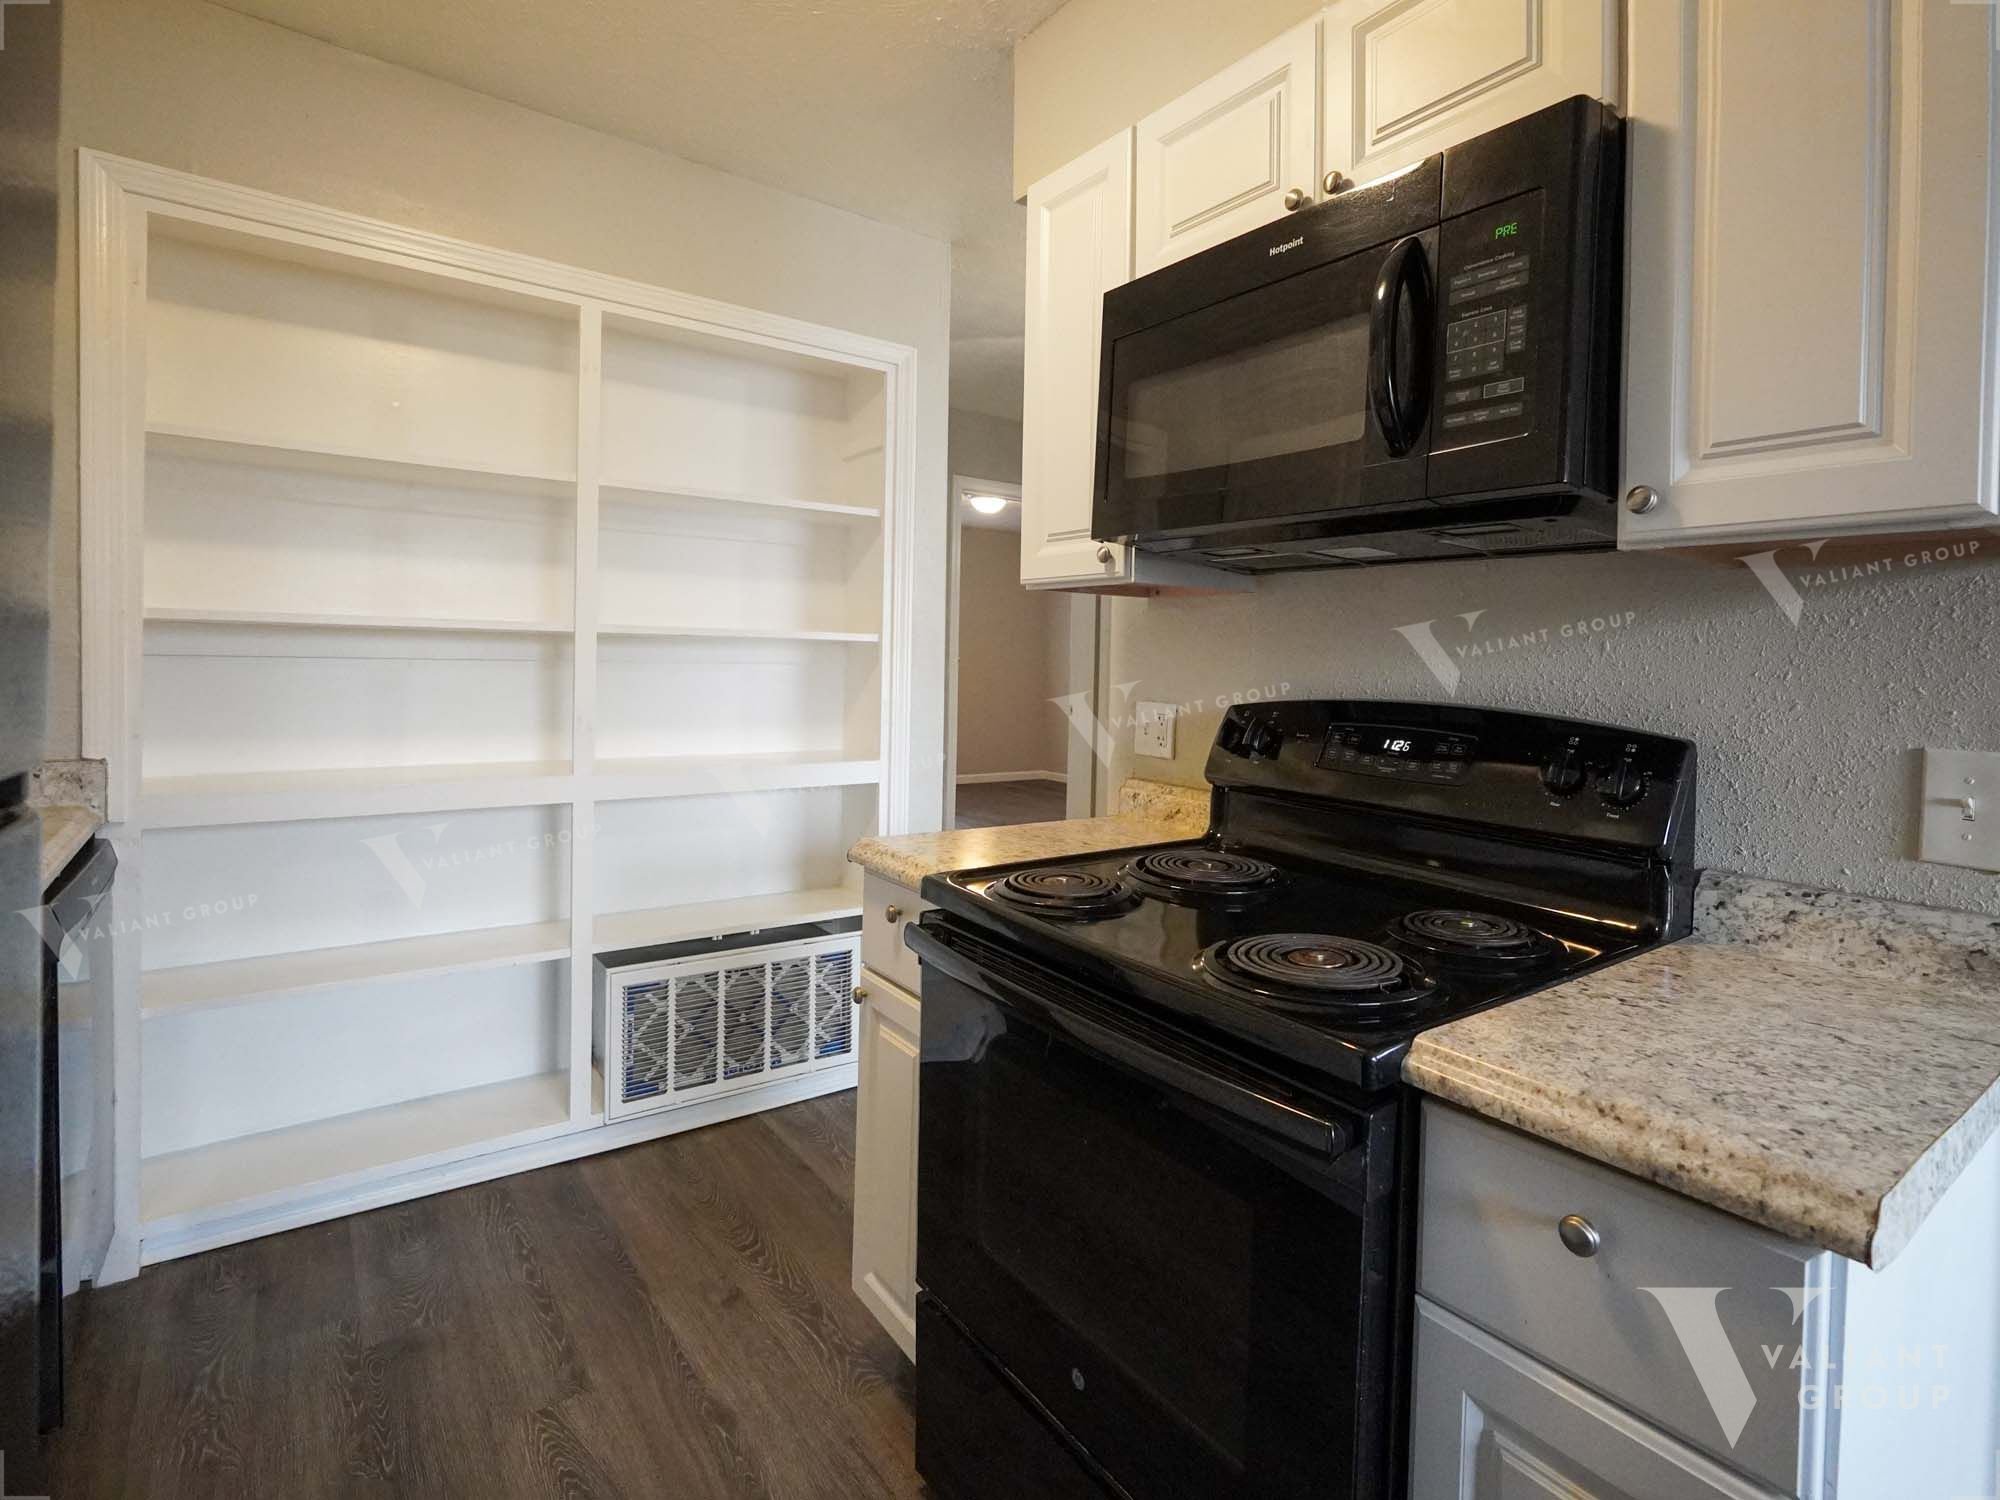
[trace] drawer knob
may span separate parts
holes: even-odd
[[[1295,187],[1286,191],[1283,197],[1283,206],[1288,211],[1295,211],[1306,205],[1308,201],[1308,195],[1303,189]]]
[[[852,1003],[857,1006],[861,1005],[868,997],[869,992],[866,988],[857,986],[852,990]]]
[[[1115,554],[1110,546],[1101,546],[1097,549],[1096,556],[1097,560],[1100,564],[1109,565],[1114,561]]]
[[[902,909],[897,904],[890,904],[885,907],[884,913],[886,921],[893,923],[900,921],[903,915]]]
[[[1569,1214],[1558,1221],[1558,1233],[1564,1247],[1574,1255],[1583,1258],[1595,1257],[1601,1247],[1602,1236],[1589,1221],[1580,1215]]]

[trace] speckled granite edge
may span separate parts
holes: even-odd
[[[929,874],[1191,838],[1206,830],[1209,806],[1206,792],[1136,780],[1127,781],[1120,797],[1128,811],[1103,817],[896,836],[870,836],[857,841],[848,851],[848,859],[866,870],[914,891]]]
[[[1464,1055],[1414,1049],[1403,1069],[1404,1080],[1426,1093],[1794,1239],[1879,1267],[1893,1253],[1878,1233],[1882,1200],[1863,1187],[1830,1199],[1825,1181],[1775,1171],[1766,1159],[1743,1157],[1681,1114],[1646,1109],[1638,1102],[1542,1088],[1533,1080]],[[1893,1248],[1908,1241],[1905,1232]]]
[[[1966,986],[2000,985],[2000,917],[1904,904],[1719,871],[1704,872],[1695,899],[1693,942],[1770,948],[1793,960],[1814,962],[1889,979]]]
[[[44,891],[103,825],[104,819],[92,808],[77,806],[44,806],[39,808],[42,827],[40,859],[40,880]]]
[[[31,805],[42,808],[61,807],[82,808],[101,816],[106,806],[106,764],[100,760],[46,760],[31,771],[28,799]]]

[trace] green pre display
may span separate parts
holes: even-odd
[[[1498,239],[1512,237],[1518,234],[1519,226],[1519,221],[1515,220],[1496,226],[1493,232],[1493,238]]]

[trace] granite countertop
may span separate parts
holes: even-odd
[[[1420,1036],[1405,1062],[1404,1078],[1422,1090],[1781,1233],[1879,1269],[1897,1255],[2000,1120],[2000,918],[1909,907],[1712,872],[1703,878],[1691,937]]]
[[[90,808],[70,805],[54,805],[39,807],[42,824],[40,867],[41,886],[45,890],[103,825],[104,819]]]
[[[1192,838],[1206,831],[1210,798],[1206,788],[1188,788],[1133,778],[1120,791],[1120,813],[1103,817],[899,836],[862,838],[849,849],[849,861],[914,891],[925,876],[940,872]]]

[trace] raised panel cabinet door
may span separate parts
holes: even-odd
[[[1411,1500],[1775,1500],[1771,1493],[1729,1470],[1421,1297],[1417,1302],[1415,1372],[1411,1435]]]
[[[915,1359],[915,1302],[916,1164],[920,1008],[917,1000],[869,969],[862,969],[857,990],[858,1079],[852,1289],[909,1358]]]
[[[1316,199],[1318,26],[1316,19],[1287,32],[1143,120],[1137,129],[1135,269],[1141,275],[1254,228]]]
[[[1095,482],[1099,363],[1104,293],[1131,278],[1132,131],[1126,130],[1034,185],[1028,193],[1021,577],[1024,583],[1126,582],[1131,566],[1125,547],[1092,540],[1091,513]]]
[[[1380,178],[1456,143],[1578,94],[1620,104],[1621,7],[1616,0],[1339,0],[1325,12],[1323,81],[1325,108],[1322,167],[1359,183]]]
[[[1989,127],[1996,8],[1941,0],[1650,0],[1631,12],[1625,487],[1649,486],[1659,497],[1645,513],[1622,512],[1620,545],[1629,548],[1734,539],[1784,539],[1989,522],[1994,508],[1993,464],[1981,456],[1993,430],[1994,261],[1988,252],[1997,154]]]

